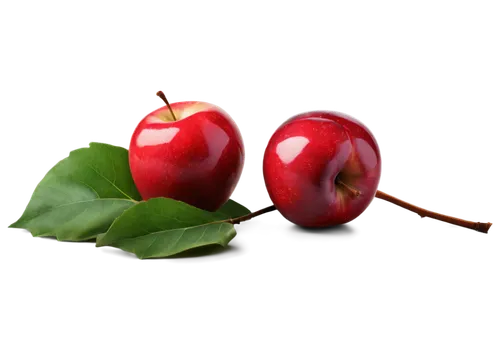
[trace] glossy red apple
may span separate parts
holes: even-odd
[[[141,195],[144,200],[155,197],[167,197],[182,201],[205,210],[215,211],[227,201],[235,188],[242,172],[244,160],[244,148],[241,135],[235,123],[227,113],[215,105],[202,102],[180,102],[171,104],[172,113],[167,106],[160,108],[146,116],[139,124],[133,134],[130,144],[129,159],[132,176]]]
[[[346,223],[358,217],[369,205],[376,193],[381,173],[381,161],[378,145],[371,132],[361,123],[353,118],[341,113],[324,111],[313,111],[294,116],[280,126],[270,140],[265,153],[263,166],[265,183],[271,199],[279,212],[292,223],[307,227],[324,227]]]

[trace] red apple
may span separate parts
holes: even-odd
[[[235,123],[227,113],[215,105],[203,102],[180,102],[171,104],[172,113],[167,106],[162,107],[146,116],[139,124],[133,134],[130,144],[129,159],[132,176],[141,195],[144,200],[155,197],[167,197],[182,201],[205,210],[215,211],[227,201],[235,188],[242,172],[244,160],[244,148],[241,135]]]
[[[374,137],[367,127],[352,117],[337,112],[321,111],[313,111],[294,116],[280,126],[270,140],[264,155],[264,179],[271,199],[279,212],[292,223],[307,227],[324,227],[346,223],[358,217],[369,205],[376,193],[381,173],[381,160],[378,146]]]

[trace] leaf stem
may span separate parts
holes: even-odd
[[[221,222],[226,222],[232,224],[240,224],[241,222],[249,220],[257,216],[276,210],[276,206],[272,205],[252,213],[242,216],[235,218],[224,220]]]

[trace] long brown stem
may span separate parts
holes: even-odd
[[[416,213],[422,217],[422,218],[427,217],[446,222],[455,225],[467,228],[478,231],[486,234],[493,223],[489,223],[474,222],[461,219],[437,213],[421,208],[411,204],[380,191],[377,191],[375,197],[387,201],[404,208],[408,210]]]
[[[178,121],[177,120],[171,107],[169,102],[168,101],[165,95],[162,91],[159,91],[155,94],[159,97],[165,102],[171,114],[174,121]]]
[[[474,222],[461,219],[437,213],[418,207],[380,191],[377,191],[375,197],[392,203],[408,210],[416,213],[422,217],[422,218],[427,217],[446,222],[451,224],[478,231],[486,234],[493,223],[489,223]],[[249,220],[257,216],[276,210],[276,207],[273,205],[240,217],[220,221],[232,224],[240,224],[241,222]],[[338,183],[350,192],[357,197],[362,194],[360,191],[339,181]]]

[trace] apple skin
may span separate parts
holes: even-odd
[[[228,200],[236,186],[242,172],[244,161],[244,147],[241,135],[235,123],[227,113],[217,106],[203,102],[180,102],[170,104],[177,120],[173,119],[167,106],[162,107],[146,116],[138,125],[134,132],[130,142],[129,159],[132,176],[140,194],[144,200],[156,197],[167,197],[182,201],[199,208],[214,212]]]
[[[337,112],[325,111],[313,111],[294,116],[282,124],[271,137],[265,152],[263,166],[265,183],[271,199],[279,212],[288,220],[298,225],[306,227],[327,227],[346,223],[358,217],[369,205],[376,193],[381,173],[381,159],[378,145],[373,135],[362,123],[351,117]],[[339,184],[337,179],[362,193],[357,197],[344,186]]]

